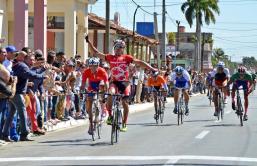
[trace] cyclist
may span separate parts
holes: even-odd
[[[248,95],[253,91],[253,87],[254,83],[252,76],[249,72],[247,72],[245,67],[241,66],[238,69],[237,73],[233,74],[228,83],[227,87],[229,87],[230,84],[233,83],[232,94],[232,109],[234,110],[238,110],[236,109],[235,100],[235,93],[236,89],[242,86],[244,91],[244,108],[245,106],[244,115],[244,121],[247,121],[248,119],[247,113],[248,109]]]
[[[206,86],[208,89],[208,91],[207,94],[209,100],[211,98],[212,90],[212,80],[211,75],[212,71],[208,72],[206,79]]]
[[[151,70],[156,70],[148,64],[146,62],[139,60],[135,58],[130,55],[124,54],[124,50],[126,46],[125,42],[123,40],[119,40],[119,39],[114,42],[114,55],[110,54],[105,54],[98,51],[88,39],[88,36],[84,37],[88,43],[90,47],[96,54],[100,59],[104,60],[110,64],[111,77],[110,90],[111,93],[118,93],[115,91],[121,92],[124,96],[122,100],[123,109],[124,109],[123,115],[122,126],[120,130],[122,132],[126,132],[127,130],[127,125],[126,127],[129,110],[128,101],[130,93],[129,71],[129,65],[132,63],[138,65],[143,68],[147,68]],[[110,97],[112,96],[108,97],[107,106],[109,116],[107,120],[107,124],[111,124],[112,120],[112,97]]]
[[[164,78],[160,75],[158,71],[153,71],[150,77],[148,78],[147,83],[148,87],[152,87],[154,95],[154,99],[155,113],[154,117],[155,119],[159,118],[157,116],[157,93],[160,89],[164,89],[167,93],[168,91],[168,87]],[[164,96],[166,96],[166,93],[161,94]]]
[[[217,65],[217,68],[212,71],[211,76],[213,80],[212,82],[212,86],[218,89],[222,89],[222,91],[224,94],[224,104],[227,104],[227,91],[225,87],[227,86],[227,83],[230,77],[230,75],[229,71],[225,66],[224,62],[220,61]],[[214,90],[213,91],[213,98],[215,109],[214,116],[216,116],[218,115],[218,111],[217,104],[218,106],[217,98],[218,100],[217,91],[216,89]]]
[[[88,62],[89,68],[85,70],[82,76],[82,82],[81,89],[82,91],[85,90],[85,86],[88,79],[88,86],[87,91],[90,92],[97,92],[101,90],[104,90],[104,91],[108,89],[108,77],[107,73],[104,68],[99,67],[100,62],[99,58],[93,57],[88,60]],[[89,116],[89,119],[90,123],[88,132],[91,136],[93,133],[93,126],[92,111],[93,95],[89,94],[89,95],[86,99],[86,109]],[[100,84],[103,80],[104,84],[104,89],[100,86]]]
[[[180,88],[184,89],[182,91],[184,96],[185,104],[185,115],[189,115],[189,110],[188,106],[189,100],[189,92],[191,89],[191,81],[189,73],[183,67],[179,66],[177,66],[174,70],[174,71],[171,75],[171,81],[175,82],[174,83],[175,92],[174,93],[174,99],[175,107],[173,112],[176,114],[178,113],[177,105],[179,96],[179,90]]]

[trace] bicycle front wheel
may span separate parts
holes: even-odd
[[[238,110],[237,111],[240,121],[240,125],[243,126],[243,113],[244,111],[242,106],[241,99],[239,98],[237,99],[237,103],[238,107],[237,105]]]

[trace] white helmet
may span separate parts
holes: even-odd
[[[114,49],[115,50],[122,48],[125,48],[126,45],[124,41],[119,39],[118,39],[114,41],[114,47],[113,45]]]
[[[224,68],[225,67],[225,63],[223,61],[219,61],[217,65],[217,67]]]
[[[88,61],[88,65],[99,65],[100,63],[100,59],[96,57],[91,57]]]

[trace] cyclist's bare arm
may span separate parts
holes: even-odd
[[[145,62],[134,58],[133,60],[134,64],[141,66],[140,67],[149,69],[153,71],[157,70],[156,69],[152,67],[147,63]]]
[[[101,52],[95,47],[94,46],[90,40],[86,39],[89,45],[89,46],[93,51],[100,59],[105,60],[105,56],[107,56],[105,54]]]

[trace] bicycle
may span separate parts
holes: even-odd
[[[125,95],[119,94],[108,94],[106,95],[111,95],[112,97],[113,105],[112,103],[112,108],[113,116],[112,120],[111,139],[111,143],[113,146],[114,142],[117,143],[118,143],[120,129],[122,122],[123,117],[122,116],[122,106],[121,101],[122,103],[122,97]]]
[[[223,120],[224,116],[224,107],[225,109],[224,101],[224,97],[222,89],[220,88],[215,87],[215,91],[217,96],[217,101],[218,105],[217,103],[218,108],[217,111],[218,109],[217,116],[218,120]]]
[[[156,124],[160,123],[158,122],[163,123],[164,115],[165,106],[164,95],[163,97],[162,92],[166,92],[167,91],[162,91],[158,90],[160,91],[155,90],[155,92],[157,92],[156,96],[157,100],[155,107],[156,114],[154,118],[155,118],[156,122]]]
[[[99,116],[103,114],[102,113],[101,104],[99,98],[99,94],[101,93],[95,92],[88,92],[90,93],[86,93],[84,94],[93,95],[92,100],[93,98],[92,105],[92,120],[93,118],[92,124],[89,125],[93,126],[92,139],[94,141],[95,141],[96,133],[97,132],[98,139],[101,139],[102,123],[103,122],[102,115],[101,117]]]
[[[243,126],[243,116],[244,110],[242,104],[240,95],[239,90],[243,90],[242,89],[236,88],[237,101],[237,105],[236,112],[237,115],[240,120],[240,125]]]
[[[175,88],[179,90],[179,95],[177,109],[178,109],[177,118],[178,125],[183,124],[184,120],[185,108],[184,96],[182,92],[182,91],[186,89],[180,88]]]

